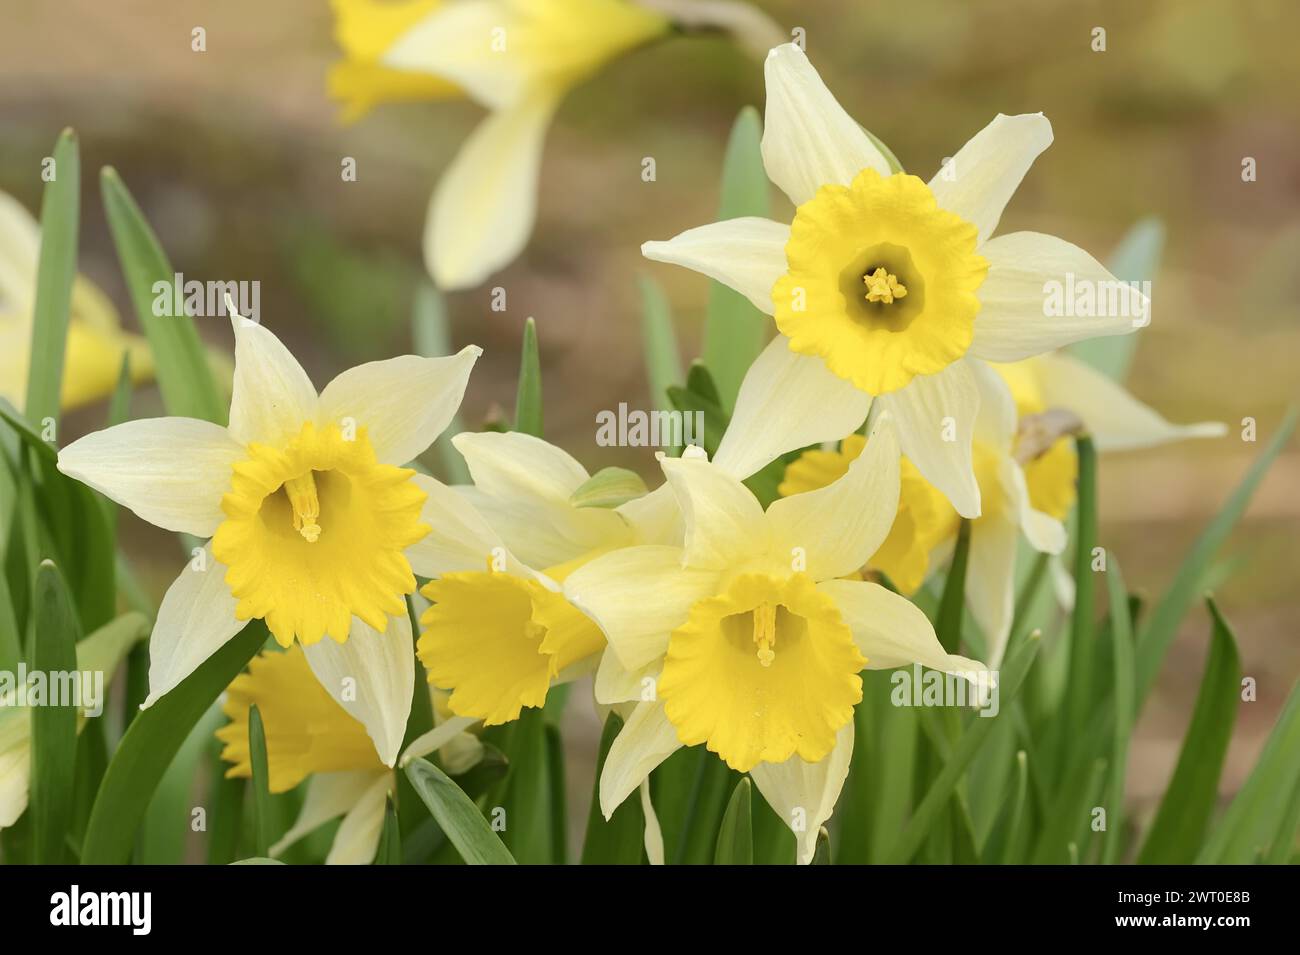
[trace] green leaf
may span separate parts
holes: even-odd
[[[1274,460],[1286,445],[1296,425],[1299,412],[1293,407],[1287,414],[1269,443],[1215,518],[1205,529],[1181,565],[1173,582],[1151,614],[1137,641],[1137,680],[1139,709],[1149,694],[1163,660],[1180,622],[1201,590],[1213,558],[1246,508],[1255,490]]]
[[[193,318],[186,314],[173,314],[172,294],[157,295],[154,290],[155,283],[164,283],[170,291],[174,280],[174,272],[155,235],[118,174],[110,167],[105,167],[100,177],[106,216],[137,317],[148,338],[155,361],[155,373],[168,415],[197,418],[225,425],[227,418],[227,407],[215,380]]]
[[[754,861],[752,824],[751,817],[751,797],[752,783],[746,776],[737,785],[733,791],[722,819],[718,835],[713,864],[722,865],[752,865]]]
[[[825,826],[819,828],[813,857],[810,863],[812,865],[827,865],[831,863],[830,842],[829,833]]]
[[[1015,649],[999,674],[999,712],[993,717],[976,716],[972,718],[937,777],[913,813],[908,823],[896,839],[889,853],[889,860],[898,865],[910,860],[927,836],[938,815],[946,806],[964,772],[975,758],[997,722],[1007,717],[1038,652],[1041,641],[1032,634],[1022,645]]]
[[[1085,727],[1092,698],[1092,664],[1096,651],[1094,609],[1095,576],[1091,566],[1097,539],[1097,506],[1096,451],[1091,438],[1084,436],[1076,439],[1078,466],[1078,493],[1074,572],[1076,593],[1071,622],[1069,685],[1066,697],[1066,723],[1062,726],[1067,734],[1082,732]]]
[[[869,130],[863,127],[863,131],[885,158],[892,173],[898,173],[903,171],[903,166],[889,147]]]
[[[258,706],[254,703],[248,711],[249,745],[253,798],[253,827],[255,838],[255,849],[259,856],[267,856],[272,843],[271,826],[272,819],[270,802],[268,758],[264,727]]]
[[[267,640],[267,631],[262,621],[253,621],[209,658],[182,683],[133,719],[111,760],[93,807],[81,856],[82,864],[123,864],[128,860],[137,830],[152,795],[167,768],[196,723]]]
[[[542,388],[539,349],[535,321],[529,316],[524,326],[515,415],[515,430],[537,437],[543,437]]]
[[[1131,619],[1127,592],[1118,562],[1112,553],[1109,558],[1107,580],[1113,650],[1115,718],[1113,750],[1110,766],[1110,782],[1108,798],[1107,827],[1102,860],[1107,864],[1114,864],[1120,861],[1123,846],[1124,800],[1128,747],[1136,714],[1135,666]]]
[[[605,820],[600,807],[599,794],[600,780],[609,750],[625,722],[615,713],[609,713],[602,732],[581,859],[582,865],[635,865],[644,862],[643,834],[645,822],[640,799],[635,795],[624,800],[609,820]]]
[[[701,360],[717,382],[720,406],[728,413],[732,410],[744,375],[762,349],[768,334],[768,319],[746,297],[717,281],[711,281]],[[748,105],[739,114],[732,128],[724,161],[719,221],[751,216],[766,217],[769,213],[769,184],[761,154],[762,122],[757,111]]]
[[[0,397],[0,416],[13,430],[25,445],[33,450],[40,456],[52,462],[57,460],[57,448],[54,444],[44,441],[40,434],[7,399]]]
[[[378,865],[400,865],[402,860],[400,831],[397,813],[391,795],[386,799],[386,804],[383,827],[379,844],[373,864]]]
[[[70,827],[76,765],[78,700],[65,700],[59,706],[53,697],[31,707],[31,765],[30,804],[32,816],[32,859],[35,864],[54,864],[64,861],[65,839]],[[47,675],[48,692],[54,694],[57,683],[56,675],[78,672],[76,648],[80,635],[78,621],[67,586],[55,565],[47,560],[41,563],[35,580],[33,670]]]
[[[474,803],[439,769],[425,759],[415,759],[406,766],[405,773],[443,832],[467,864],[495,864],[514,865],[515,860]]]
[[[642,302],[642,327],[646,369],[652,405],[658,408],[669,408],[668,388],[684,381],[684,373],[669,303],[660,285],[647,275],[640,275],[639,280]]]
[[[1233,633],[1218,611],[1212,599],[1207,597],[1206,602],[1213,621],[1209,651],[1193,715],[1186,734],[1175,771],[1168,785],[1137,861],[1142,864],[1190,864],[1195,858],[1198,847],[1202,846],[1217,800],[1218,785],[1238,710],[1241,672],[1240,659]]]
[[[266,857],[252,857],[240,860],[229,863],[231,865],[284,865],[285,863],[277,859]]]
[[[1112,274],[1122,281],[1129,282],[1155,281],[1165,241],[1165,228],[1162,221],[1156,218],[1145,218],[1136,223],[1125,236],[1111,256],[1108,267]],[[1139,341],[1138,334],[1127,334],[1095,337],[1074,343],[1067,348],[1070,355],[1087,363],[1115,381],[1123,382],[1126,377]]]
[[[216,807],[203,801],[196,785],[217,730],[227,721],[219,703],[214,702],[194,726],[165,771],[150,800],[138,834],[133,859],[137,864],[158,865],[181,865],[188,859],[188,849],[193,838],[193,811],[196,806],[204,807],[209,829],[216,823],[212,817]],[[226,862],[236,857],[236,851],[232,850]]]
[[[80,188],[80,163],[77,137],[71,129],[65,129],[57,140],[53,155],[55,176],[45,187],[41,211],[41,239],[37,271],[29,372],[25,406],[28,420],[39,427],[47,417],[57,424],[59,417],[67,330],[71,309],[72,288],[76,277]]]
[[[546,718],[544,722],[545,753],[547,761],[547,779],[549,786],[549,807],[551,827],[550,831],[552,856],[550,861],[557,865],[566,865],[568,849],[564,747],[559,726]]]
[[[643,480],[636,472],[621,467],[605,467],[582,484],[570,495],[569,503],[576,507],[615,508],[629,501],[643,496],[649,492]]]
[[[965,606],[964,590],[970,547],[970,521],[963,519],[960,523],[956,545],[935,621],[936,634],[945,651],[951,654],[959,653],[961,644],[963,610]]]
[[[549,864],[554,855],[550,780],[545,736],[546,722],[542,709],[528,708],[511,724],[505,751],[510,762],[510,769],[505,795],[501,804],[505,808],[506,826],[503,840],[516,860],[523,864]]]

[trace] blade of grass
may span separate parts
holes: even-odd
[[[1114,864],[1121,859],[1124,815],[1124,800],[1128,747],[1136,712],[1134,654],[1128,597],[1118,560],[1112,554],[1108,563],[1107,581],[1111,624],[1110,630],[1113,644],[1115,720],[1113,751],[1110,767],[1110,783],[1107,801],[1107,828],[1103,851],[1103,863]]]
[[[373,865],[400,865],[402,857],[401,852],[401,841],[398,817],[391,795],[387,799],[381,836]]]
[[[599,805],[599,782],[609,750],[624,724],[617,714],[612,713],[607,717],[601,738],[581,859],[582,865],[634,865],[644,862],[643,832],[645,822],[640,799],[629,797],[617,808],[609,820],[605,820]]]
[[[537,437],[543,436],[542,388],[539,351],[535,320],[530,316],[525,322],[522,346],[515,415],[515,430]]]
[[[248,712],[250,762],[251,766],[254,843],[257,856],[269,856],[269,848],[272,843],[268,759],[264,727],[258,706],[253,703]]]
[[[1092,568],[1093,552],[1097,539],[1096,453],[1092,440],[1086,436],[1076,439],[1078,466],[1078,490],[1075,563],[1074,570],[1076,593],[1070,632],[1070,656],[1069,687],[1066,695],[1067,713],[1066,732],[1072,734],[1082,731],[1087,721],[1092,697],[1093,676],[1091,666],[1095,653],[1095,634],[1094,605],[1095,579]]]
[[[647,275],[638,277],[642,304],[642,327],[646,369],[652,405],[657,408],[668,409],[672,407],[668,397],[668,388],[683,383],[685,378],[670,308],[666,297],[660,285]]]
[[[752,785],[749,777],[741,779],[733,791],[721,822],[713,862],[718,865],[752,865],[754,860],[751,813]]]
[[[474,803],[439,769],[425,759],[414,759],[406,766],[405,773],[443,832],[467,864],[495,864],[514,865],[515,860]]]

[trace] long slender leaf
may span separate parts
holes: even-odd
[[[42,562],[37,572],[34,609],[35,626],[32,669],[45,675],[50,698],[31,708],[31,738],[32,760],[30,808],[32,813],[32,858],[38,865],[63,862],[66,836],[70,827],[76,761],[78,700],[55,699],[60,674],[71,674],[77,671],[76,647],[81,633],[67,586],[55,565],[49,560]]]
[[[175,314],[171,294],[156,295],[155,284],[162,283],[170,290],[174,280],[173,270],[153,231],[116,171],[107,166],[101,173],[101,185],[106,215],[131,298],[154,355],[156,376],[166,410],[170,415],[198,418],[221,424],[226,424],[227,408],[213,375],[193,318],[185,314]]]
[[[58,423],[59,418],[67,329],[70,316],[72,291],[77,269],[77,249],[79,229],[80,161],[77,137],[71,129],[64,129],[54,148],[54,178],[46,184],[41,211],[41,241],[37,273],[29,371],[25,406],[28,420],[39,427],[46,418]]]
[[[1128,747],[1136,712],[1134,650],[1128,596],[1118,562],[1112,554],[1108,562],[1107,582],[1111,624],[1110,629],[1113,645],[1115,719],[1115,730],[1110,772],[1110,784],[1107,802],[1107,833],[1103,850],[1103,861],[1112,865],[1120,860],[1123,844],[1124,800]]]
[[[530,316],[525,322],[522,346],[515,415],[515,430],[538,437],[543,435],[542,388],[539,350],[535,320]]]
[[[380,841],[374,861],[374,865],[401,865],[402,853],[400,831],[398,817],[391,796],[386,801],[384,819]]]
[[[248,715],[249,747],[253,796],[253,822],[255,850],[259,856],[267,856],[272,842],[268,760],[267,746],[264,727],[259,708],[255,704],[250,707]]]
[[[660,285],[647,275],[639,276],[642,305],[642,329],[646,371],[650,389],[651,402],[656,408],[669,409],[668,387],[683,383],[685,379],[670,307],[667,298]]]
[[[112,758],[93,807],[81,856],[83,864],[120,864],[127,861],[140,821],[164,772],[198,720],[263,645],[268,635],[264,623],[254,620],[215,653],[177,687],[134,718]]]
[[[714,863],[720,865],[752,865],[754,861],[752,821],[751,817],[752,783],[746,776],[738,783],[731,796],[721,822],[715,850]]]
[[[1074,576],[1076,591],[1070,634],[1070,664],[1065,731],[1070,734],[1082,731],[1088,718],[1088,709],[1092,700],[1092,662],[1095,655],[1095,633],[1094,608],[1095,576],[1091,566],[1097,539],[1097,494],[1095,446],[1089,437],[1081,437],[1076,440],[1078,463],[1078,494]]]
[[[474,803],[439,769],[425,759],[414,759],[406,766],[405,773],[443,832],[467,864],[515,864],[515,860]]]

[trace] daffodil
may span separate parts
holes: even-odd
[[[451,290],[472,287],[512,261],[525,245],[533,227],[543,142],[555,111],[568,92],[620,56],[682,28],[723,28],[742,38],[760,37],[769,45],[777,30],[756,8],[726,0],[707,4],[621,0],[407,0],[395,4],[368,0],[335,0],[338,39],[347,57],[330,75],[331,94],[345,103],[345,116],[354,118],[379,102],[467,96],[490,110],[443,175],[431,199],[424,236],[424,256],[430,273],[439,286]]]
[[[656,766],[681,746],[703,744],[737,771],[750,773],[763,795],[798,836],[800,860],[810,862],[819,828],[830,815],[848,769],[853,742],[853,708],[862,699],[861,669],[917,664],[974,677],[984,665],[944,652],[924,614],[906,599],[874,583],[851,578],[885,539],[898,507],[900,448],[886,415],[845,475],[825,488],[776,501],[766,510],[736,477],[706,460],[698,449],[660,462],[686,522],[683,546],[646,545],[624,548],[596,558],[568,576],[564,593],[599,623],[625,672],[651,672],[650,682],[627,689],[636,705],[609,752],[600,782],[600,805],[607,818]]]
[[[382,830],[387,797],[396,790],[396,776],[357,714],[388,706],[366,698],[377,694],[404,694],[408,704],[413,683],[394,678],[387,686],[365,683],[366,673],[333,673],[329,679],[354,680],[357,693],[341,700],[324,690],[316,665],[297,644],[285,652],[265,651],[252,660],[247,672],[236,678],[228,689],[222,710],[231,720],[215,734],[223,742],[222,759],[232,764],[226,774],[230,778],[252,776],[249,746],[249,709],[256,704],[261,717],[267,750],[268,790],[273,793],[285,793],[307,780],[305,799],[296,822],[269,851],[274,857],[331,819],[343,817],[325,862],[329,864],[367,864],[373,861]],[[444,745],[454,747],[455,763],[445,768],[456,775],[470,768],[481,758],[482,747],[475,738],[460,731]],[[410,647],[411,635],[409,621],[395,618],[392,628],[405,646]],[[412,672],[413,664],[406,667],[404,676]]]
[[[425,450],[453,418],[479,350],[475,345],[444,359],[404,356],[357,366],[337,376],[319,395],[299,363],[270,330],[232,314],[236,344],[234,383],[228,427],[180,417],[134,420],[80,439],[60,451],[58,468],[160,527],[209,540],[165,594],[151,638],[148,706],[170,691],[253,618],[263,619],[280,646],[299,641],[325,689],[347,707],[339,672],[379,682],[402,676],[407,691],[374,695],[375,708],[361,716],[386,764],[395,761],[409,707],[413,663],[403,596],[412,593],[429,553],[422,549],[431,518],[422,512],[435,481],[401,466]]]
[[[74,280],[65,352],[61,405],[73,409],[111,394],[118,380],[124,351],[129,354],[133,380],[138,382],[152,377],[152,354],[143,338],[122,331],[116,311],[100,289],[82,275]],[[21,410],[26,400],[40,242],[40,225],[16,199],[0,191],[0,395]]]
[[[767,102],[762,154],[768,176],[797,206],[792,224],[748,216],[707,225],[642,247],[646,257],[692,268],[730,286],[774,318],[779,332],[760,360],[767,368],[752,387],[777,393],[771,404],[786,400],[864,420],[874,398],[897,422],[902,453],[967,518],[981,514],[972,447],[980,396],[975,371],[982,361],[1017,361],[1086,338],[1130,332],[1149,318],[1148,301],[1136,288],[1117,280],[1085,251],[1054,236],[1025,232],[994,236],[1002,211],[1034,160],[1052,141],[1051,126],[1042,115],[999,116],[965,145],[929,182],[897,171],[875,140],[842,109],[797,45],[789,44],[771,50],[766,65]],[[1094,291],[1088,308],[1050,307],[1050,284]],[[806,423],[769,435],[777,454],[806,445]]]
[[[0,697],[0,830],[11,827],[24,812],[28,804],[32,757],[31,744],[31,707],[18,704],[17,699]],[[77,668],[83,674],[102,674],[105,693],[123,658],[143,634],[145,620],[136,614],[115,621],[91,634],[77,644]],[[78,732],[83,727],[87,718],[99,718],[78,714]]]

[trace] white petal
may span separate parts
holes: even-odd
[[[682,511],[685,525],[684,563],[691,568],[723,570],[748,559],[768,554],[771,543],[771,532],[760,504],[751,491],[737,478],[701,457],[685,456],[679,458],[662,458],[661,464]]]
[[[751,770],[750,776],[770,807],[795,834],[798,846],[798,862],[805,865],[812,861],[820,829],[832,814],[848,773],[854,744],[854,722],[851,718],[839,731],[832,751],[818,763],[807,763],[797,755],[779,764],[761,763]]]
[[[452,488],[429,476],[416,474],[412,479],[428,496],[421,512],[421,521],[431,528],[430,533],[404,551],[415,574],[430,578],[454,571],[485,570],[491,561],[502,570],[521,576],[531,576],[531,571],[518,561],[480,513]]]
[[[430,205],[424,237],[425,262],[435,282],[445,290],[472,288],[512,261],[526,245],[534,224],[543,141],[558,99],[557,94],[548,89],[527,95],[520,103],[488,116],[469,137],[436,186]]]
[[[306,422],[316,422],[318,401],[316,391],[303,368],[278,338],[267,329],[232,313],[231,318],[235,336],[235,367],[229,421],[230,434],[243,445],[252,442],[281,446],[298,435]]]
[[[518,101],[530,80],[527,57],[510,55],[508,45],[503,52],[493,41],[503,37],[508,43],[512,33],[513,18],[507,4],[494,0],[464,0],[447,4],[421,20],[396,40],[380,60],[384,66],[401,70],[429,73],[456,83],[480,103],[496,108]]]
[[[357,802],[344,816],[325,861],[327,865],[370,865],[374,860],[382,833],[388,796],[396,787],[396,781],[390,772],[376,777]]]
[[[1019,522],[1022,532],[1029,544],[1041,553],[1057,555],[1064,550],[1066,543],[1066,532],[1062,522],[1033,508],[1023,468],[1013,460],[1008,459],[1002,466],[1003,480],[1009,488],[1011,498],[1016,508],[1016,518]]]
[[[452,443],[465,459],[475,485],[486,493],[503,497],[520,496],[567,504],[570,495],[590,477],[586,469],[568,452],[537,437],[519,432],[463,432],[452,437]]]
[[[13,825],[24,812],[28,804],[31,759],[30,740],[30,712],[26,709],[9,708],[0,712],[0,831]]]
[[[780,554],[792,554],[797,547],[804,556],[806,572],[816,581],[847,575],[862,568],[887,536],[898,512],[900,451],[889,415],[880,416],[862,454],[851,463],[846,474],[828,486],[774,501],[766,512],[773,530],[774,548]]]
[[[838,440],[856,430],[865,419],[873,401],[870,395],[830,372],[822,359],[790,351],[788,338],[779,335],[768,344],[746,373],[740,388],[734,412],[714,458],[716,466],[743,480],[786,452],[824,442]]]
[[[414,650],[410,620],[406,615],[390,616],[386,632],[382,633],[353,617],[348,639],[341,643],[329,638],[303,647],[308,663],[321,685],[340,706],[366,727],[382,762],[391,768],[396,762],[409,717],[414,687]]]
[[[320,424],[338,424],[350,418],[358,428],[364,427],[378,459],[383,463],[401,465],[413,460],[432,444],[452,420],[460,405],[471,370],[483,349],[472,345],[449,357],[427,358],[410,355],[360,365],[343,372],[327,385],[320,397]]]
[[[1019,421],[1018,412],[1014,398],[1006,381],[987,363],[978,359],[968,359],[966,363],[973,375],[979,392],[979,409],[976,419],[974,441],[1007,456],[1011,454],[1016,439]]]
[[[292,827],[281,839],[270,847],[269,854],[275,858],[300,839],[331,820],[349,812],[375,784],[376,774],[369,770],[315,773],[309,778],[302,807]],[[389,773],[383,773],[380,777],[388,777]]]
[[[403,768],[414,759],[424,757],[448,744],[459,734],[464,732],[480,721],[476,718],[452,716],[440,723],[432,729],[411,742],[401,755],[400,764]]]
[[[817,589],[834,599],[851,631],[860,651],[867,659],[867,669],[890,669],[915,663],[940,671],[966,674],[986,670],[983,664],[960,656],[948,654],[941,645],[929,620],[921,610],[905,598],[871,582],[841,579],[820,583]],[[972,558],[971,574],[975,570]]]
[[[564,595],[598,624],[626,669],[637,670],[659,659],[666,650],[670,632],[685,622],[693,605],[716,592],[718,573],[713,571],[686,569],[681,565],[683,551],[679,548],[655,545],[623,548],[598,557],[574,571],[564,582]]]
[[[594,682],[594,697],[598,704],[610,706],[628,702],[641,702],[645,696],[648,688],[653,687],[663,663],[657,658],[638,668],[628,669],[623,666],[616,652],[607,647],[601,655]]]
[[[894,416],[902,452],[918,469],[926,480],[944,494],[962,516],[973,518],[980,515],[980,492],[973,472],[972,445],[975,422],[979,411],[980,397],[975,375],[968,362],[959,360],[935,375],[916,377],[904,388],[878,398],[879,403]]]
[[[634,544],[661,544],[680,547],[684,539],[684,529],[680,508],[669,484],[666,481],[653,491],[626,503],[615,509],[628,524]]]
[[[1000,665],[1009,637],[1014,615],[1015,568],[1020,532],[1018,524],[1003,513],[989,515],[972,526],[968,570],[965,585],[966,600],[972,615],[985,637],[990,665],[995,668]]]
[[[681,746],[676,730],[666,717],[662,700],[638,704],[615,739],[607,755],[599,782],[600,807],[607,821],[621,803],[646,779],[651,772]]]
[[[828,184],[847,185],[862,169],[870,167],[885,177],[892,173],[888,161],[860,126],[844,111],[798,46],[791,42],[770,51],[765,66],[767,100],[761,149],[766,171],[772,182],[782,189],[796,206],[812,198],[818,188]]]
[[[193,558],[168,589],[162,601],[149,643],[149,693],[142,708],[147,708],[180,683],[245,626],[248,621],[235,618],[236,601],[225,582],[226,567],[213,558],[210,542],[199,556]]]
[[[1076,341],[1106,335],[1128,334],[1150,322],[1150,300],[1137,288],[1116,278],[1084,250],[1056,237],[1030,232],[1017,232],[995,238],[978,250],[990,263],[988,275],[978,292],[982,306],[976,318],[970,354],[993,361],[1010,362],[1040,355]]]
[[[641,247],[642,255],[652,260],[686,267],[724,284],[748,298],[755,307],[769,316],[774,313],[772,290],[775,283],[787,270],[785,247],[790,235],[790,226],[759,217],[741,217],[690,229],[669,240],[645,242]]]
[[[642,781],[640,788],[640,795],[644,821],[644,844],[648,860],[651,865],[665,865],[665,859],[664,844],[660,825],[651,800],[649,777]]]
[[[1063,354],[1050,354],[1035,361],[1035,369],[1045,402],[1050,407],[1066,408],[1083,420],[1099,451],[1125,450],[1149,447],[1189,438],[1220,437],[1226,433],[1226,425],[1217,421],[1183,425],[1172,424],[1153,409],[1139,401],[1119,384],[1086,364]]]
[[[91,487],[158,527],[203,538],[210,537],[225,518],[221,508],[221,497],[230,490],[234,464],[248,455],[222,426],[191,418],[170,417],[135,420],[86,435],[59,451],[58,467],[63,473]]]
[[[984,243],[994,232],[1004,209],[1037,156],[1053,143],[1051,124],[1041,113],[1010,116],[1000,114],[962,147],[929,183],[941,207],[976,225],[979,231],[979,242]]]

